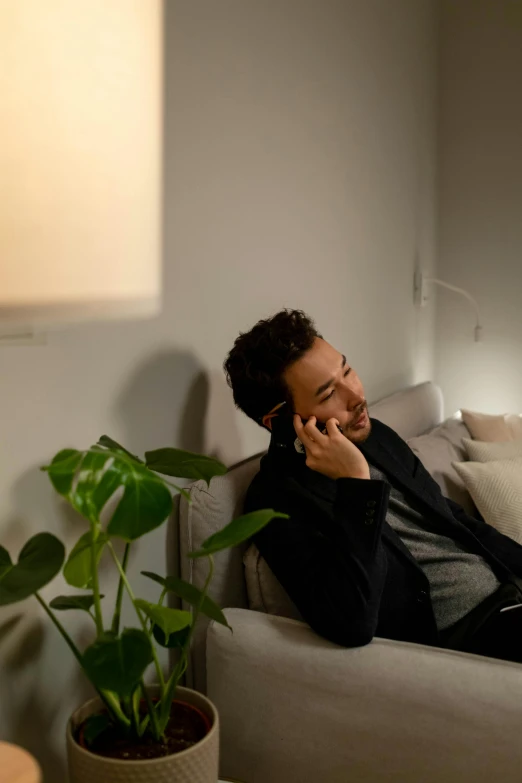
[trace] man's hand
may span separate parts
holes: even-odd
[[[316,426],[316,417],[311,417],[304,426],[300,416],[296,414],[294,418],[294,428],[299,438],[305,447],[307,456],[306,463],[308,467],[332,479],[349,478],[370,479],[370,473],[368,463],[360,450],[339,431],[337,420],[332,418],[326,422],[327,434],[322,434]]]

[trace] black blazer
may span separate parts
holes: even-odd
[[[369,643],[375,635],[392,639],[436,645],[440,642],[430,597],[430,584],[423,571],[399,537],[386,522],[390,486],[383,481],[342,478],[335,481],[307,468],[304,455],[298,453],[292,444],[295,438],[291,421],[282,419],[275,426],[269,450],[247,493],[245,511],[270,507],[290,514],[289,520],[275,519],[253,538],[258,549],[295,604],[305,621],[319,634],[343,646],[359,646]],[[460,506],[443,496],[438,485],[404,441],[391,428],[373,419],[371,436],[360,448],[367,459],[382,471],[439,530],[486,558],[501,582],[512,581],[513,576],[522,577],[522,547],[483,521],[468,516]]]

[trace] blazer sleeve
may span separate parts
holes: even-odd
[[[388,505],[389,486],[383,481],[351,479],[339,479],[336,483],[336,496],[333,506],[321,502],[290,477],[276,494],[270,493],[270,505],[289,514],[289,519],[276,519],[253,538],[260,552],[299,610],[303,618],[319,635],[346,647],[362,646],[370,642],[376,632],[380,602],[387,571],[387,557],[380,537]],[[261,491],[247,502],[249,509],[266,507],[268,494]]]
[[[454,517],[471,531],[481,543],[518,577],[522,577],[522,546],[509,537],[501,533],[492,526],[481,519],[477,519],[468,515],[460,505],[446,497],[445,499]]]

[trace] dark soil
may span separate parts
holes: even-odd
[[[142,738],[130,738],[122,733],[119,727],[111,725],[97,737],[87,749],[91,752],[101,756],[123,760],[145,760],[164,757],[187,749],[203,739],[210,730],[208,719],[196,708],[183,702],[175,701],[171,709],[171,717],[167,726],[164,740],[157,742],[148,732]],[[83,737],[83,723],[79,728],[77,734],[77,740],[82,747],[86,747]]]

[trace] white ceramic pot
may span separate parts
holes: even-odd
[[[67,730],[67,748],[70,783],[215,783],[218,779],[219,755],[219,720],[217,710],[210,700],[198,692],[178,686],[175,699],[191,704],[203,712],[209,719],[212,727],[207,735],[195,745],[181,752],[157,759],[132,761],[109,758],[97,755],[80,746],[74,738],[75,730],[86,718],[102,709],[102,703],[99,697],[92,699],[74,713],[68,723]],[[150,688],[152,696],[155,689]]]

